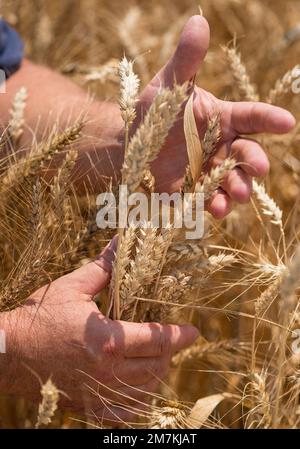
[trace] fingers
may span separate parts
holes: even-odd
[[[269,170],[269,162],[267,157],[264,151],[260,145],[253,140],[240,138],[234,141],[231,146],[231,156],[240,164],[240,168],[249,175],[257,177],[262,177],[266,176]]]
[[[281,108],[264,103],[246,102],[227,102],[226,107],[231,117],[231,121],[230,126],[232,127],[236,134],[269,133],[283,134],[291,131],[295,125],[295,119],[291,113]]]
[[[234,141],[230,147],[227,145],[222,145],[216,154],[209,163],[209,169],[222,163],[225,157],[233,157],[237,162],[238,167],[231,171],[222,183],[221,188],[207,204],[207,209],[215,218],[219,219],[224,217],[231,211],[233,201],[240,203],[245,203],[249,201],[252,191],[252,177],[257,177],[266,176],[269,170],[269,161],[262,147],[254,140],[239,138]]]
[[[123,359],[120,363],[113,368],[111,379],[112,383],[118,385],[120,381],[132,386],[141,385],[154,379],[163,379],[167,375],[169,368],[171,357],[165,356],[159,357],[152,357],[130,358]]]
[[[225,192],[220,188],[213,196],[208,202],[206,206],[207,211],[211,213],[216,219],[221,219],[223,218],[231,212],[233,204],[231,199],[226,192]]]
[[[108,283],[110,279],[112,266],[115,257],[116,249],[117,238],[115,236],[108,245],[104,249],[96,260],[87,264],[80,268],[67,275],[66,277],[76,283],[81,293],[88,295],[94,296],[104,288]]]
[[[180,84],[193,78],[205,57],[209,45],[210,33],[209,26],[205,18],[199,15],[195,15],[188,20],[182,32],[176,51],[165,67],[161,71],[157,76],[164,85],[171,87],[175,81]]]
[[[141,323],[143,324],[121,322],[123,328],[125,343],[125,356],[129,358],[152,357],[159,357],[166,354],[172,354],[192,344],[199,335],[198,330],[192,326],[188,325],[181,326],[173,325],[162,325],[155,323]]]
[[[241,169],[237,167],[229,173],[223,182],[221,188],[216,193],[208,202],[206,208],[216,219],[222,219],[231,212],[234,201],[242,204],[247,203],[250,199],[252,191],[252,178]]]
[[[252,178],[241,169],[242,168],[237,167],[228,174],[224,180],[221,187],[228,195],[232,200],[242,204],[249,202],[252,191]]]

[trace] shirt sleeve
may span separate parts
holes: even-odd
[[[2,19],[0,19],[0,69],[4,70],[7,78],[14,73],[19,67],[23,58],[24,50],[24,46],[22,41],[18,33],[13,29]]]

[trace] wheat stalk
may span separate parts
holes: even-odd
[[[215,168],[211,169],[210,173],[205,175],[203,181],[197,183],[195,188],[195,192],[204,194],[204,200],[208,200],[216,191],[230,171],[233,170],[236,165],[236,161],[231,158],[226,158],[223,163]]]
[[[197,243],[191,242],[185,241],[187,242],[175,243],[171,244],[168,250],[166,260],[166,264],[178,264],[190,262],[200,258],[205,255],[205,244],[201,242]]]
[[[249,76],[245,67],[241,60],[241,55],[237,52],[236,48],[221,47],[224,51],[235,82],[239,90],[240,95],[241,99],[249,101],[258,101],[259,99],[258,94],[257,96],[255,85],[251,84]]]

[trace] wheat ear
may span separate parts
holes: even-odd
[[[35,427],[38,428],[42,425],[47,425],[51,423],[54,414],[57,409],[57,405],[59,398],[59,391],[54,384],[51,379],[47,379],[49,380],[42,386],[41,390],[42,400],[39,406],[37,422]]]
[[[27,95],[27,90],[25,87],[21,87],[15,95],[10,113],[10,118],[8,128],[9,135],[12,140],[13,144],[16,145],[23,133],[24,117],[24,113],[26,105]]]
[[[175,85],[173,90],[163,89],[157,94],[149,110],[146,115],[144,120],[134,135],[129,143],[122,170],[122,180],[123,184],[127,184],[129,194],[135,191],[142,181],[144,171],[148,169],[150,164],[158,155],[166,139],[170,129],[174,124],[183,103],[187,97],[187,84],[181,86]]]
[[[236,165],[236,161],[231,158],[227,158],[222,164],[212,169],[209,174],[205,174],[203,181],[197,183],[195,188],[195,192],[204,194],[204,199],[206,200],[210,198],[221,184],[225,177]]]
[[[255,85],[251,84],[249,76],[245,67],[241,60],[241,55],[237,51],[235,47],[234,48],[222,47],[223,51],[224,51],[235,82],[239,90],[240,95],[241,99],[249,101],[258,101],[259,99],[258,94],[257,96]]]
[[[221,130],[220,117],[220,113],[214,113],[210,119],[209,117],[208,126],[202,141],[203,159],[203,166],[207,163],[209,159],[214,153],[216,149],[217,145],[221,138]]]
[[[286,72],[283,77],[277,80],[275,84],[274,88],[271,89],[267,98],[266,101],[271,104],[275,104],[282,96],[290,91],[291,91],[293,81],[299,76],[300,70],[300,65],[296,65],[294,68]]]

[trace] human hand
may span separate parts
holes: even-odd
[[[216,110],[220,115],[220,121],[222,136],[217,146],[216,152],[207,165],[206,170],[221,163],[230,154],[240,165],[230,172],[224,181],[221,187],[207,203],[207,210],[217,218],[222,218],[229,213],[234,202],[244,203],[250,200],[252,185],[252,177],[261,177],[267,175],[269,168],[269,163],[266,154],[258,143],[245,137],[239,138],[239,134],[272,133],[285,133],[291,130],[295,124],[295,119],[289,112],[283,109],[263,103],[222,101],[203,89],[195,87],[194,92],[194,112],[200,138],[203,139],[207,126],[207,120]],[[158,90],[162,87],[172,87],[174,80],[180,84],[192,79],[200,68],[208,49],[210,33],[207,21],[199,15],[190,18],[184,28],[174,55],[148,85],[141,95],[138,109],[138,118],[142,117],[151,104]],[[156,179],[157,189],[162,192],[169,192],[178,190],[182,182],[188,160],[183,127],[183,116],[176,123],[170,132],[167,140],[159,156],[153,163],[152,171]]]
[[[198,336],[198,331],[192,326],[161,325],[154,323],[131,323],[111,320],[102,315],[92,298],[103,289],[109,281],[112,261],[116,252],[114,239],[96,260],[36,291],[24,305],[10,312],[0,314],[1,327],[5,329],[7,336],[7,355],[0,354],[0,365],[3,371],[0,382],[1,391],[22,395],[34,400],[40,400],[40,386],[32,372],[36,372],[44,382],[50,376],[59,389],[69,397],[62,395],[59,405],[81,413],[90,410],[106,422],[127,421],[131,416],[121,407],[110,403],[134,404],[138,409],[141,403],[133,401],[144,401],[147,393],[155,390],[159,382],[167,373],[172,355],[179,350],[190,345]],[[88,384],[100,394],[91,396],[84,384]]]

